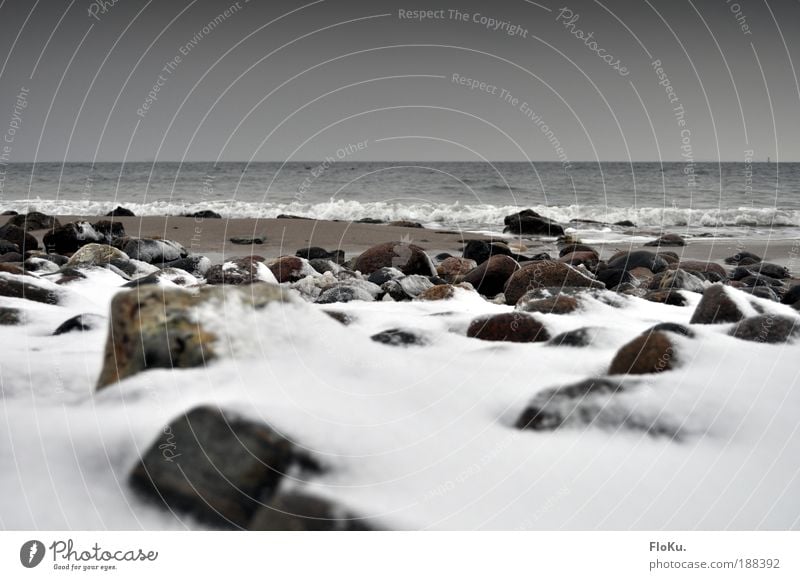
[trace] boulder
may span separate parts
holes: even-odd
[[[543,342],[549,340],[550,336],[545,326],[533,317],[524,313],[513,312],[481,317],[473,320],[468,329],[467,337],[490,341],[521,342]]]
[[[135,213],[128,209],[121,206],[117,206],[117,207],[106,214],[107,217],[135,217]]]
[[[560,257],[558,261],[575,266],[579,265],[583,265],[592,271],[596,270],[599,262],[599,257],[595,251],[573,251],[575,252],[568,253]]]
[[[198,284],[199,280],[186,271],[173,268],[163,268],[142,277],[137,278],[123,285],[126,288],[135,288],[150,284],[164,284],[185,287],[194,286]]]
[[[623,268],[610,268],[603,264],[599,264],[596,273],[597,280],[603,283],[607,288],[612,289],[624,284],[629,284],[634,282],[634,270],[628,271]]]
[[[618,253],[611,257],[607,264],[609,268],[618,269],[623,269],[629,271],[639,267],[643,267],[648,269],[654,273],[658,273],[666,269],[668,264],[664,257],[646,250],[634,250],[636,251]]]
[[[605,288],[603,283],[589,278],[573,267],[560,262],[550,261],[538,261],[526,265],[512,275],[506,283],[504,291],[507,304],[514,305],[527,291],[537,288],[569,286],[578,287]]]
[[[454,257],[450,256],[440,263],[436,269],[439,276],[450,283],[459,282],[471,271],[478,267],[477,261],[471,259]]]
[[[463,281],[469,283],[481,294],[485,296],[494,296],[503,292],[505,285],[514,272],[520,269],[519,263],[511,257],[504,255],[493,255],[463,277]]]
[[[245,288],[205,286],[194,292],[149,285],[116,294],[112,300],[110,310],[110,330],[106,344],[103,365],[97,384],[98,390],[149,368],[188,368],[201,366],[216,357],[216,335],[206,328],[202,320],[197,320],[195,313],[198,307],[216,308],[227,311],[237,305],[254,312],[271,303],[288,301],[289,297],[279,286],[271,284],[254,284]]]
[[[645,374],[663,372],[674,367],[674,346],[669,336],[663,332],[649,332],[637,337],[619,349],[611,363],[608,373],[612,375],[627,374]]]
[[[122,251],[109,245],[105,244],[90,243],[78,249],[69,259],[66,265],[68,267],[99,266],[106,266],[116,260],[128,261],[129,257]]]
[[[127,236],[122,222],[111,220],[101,220],[91,224],[94,229],[101,237],[104,242],[110,244],[116,240]]]
[[[359,271],[364,275],[368,275],[383,267],[393,267],[398,269],[406,275],[417,274],[425,276],[435,275],[436,271],[432,262],[423,249],[415,245],[404,242],[387,242],[370,248],[364,252],[355,260],[354,269]]]
[[[527,296],[531,293],[527,293],[520,298],[515,307],[516,310],[526,312],[533,312],[547,314],[568,314],[576,311],[579,307],[579,303],[577,299],[571,296],[559,294],[546,298],[539,298],[531,299]]]
[[[278,283],[291,282],[295,282],[309,275],[318,275],[320,274],[310,267],[307,260],[294,256],[284,256],[272,262],[268,266]]]
[[[95,230],[89,222],[83,221],[78,222],[68,223],[49,232],[45,235],[43,240],[45,246],[49,252],[65,255],[74,253],[81,247],[88,244],[107,241],[103,235]]]
[[[479,266],[493,255],[502,255],[511,256],[512,252],[506,245],[497,243],[491,243],[484,240],[467,240],[464,246],[462,254],[462,258],[474,260]]]
[[[329,260],[340,265],[344,264],[345,260],[345,254],[344,250],[338,249],[332,252],[320,247],[308,247],[296,251],[295,256],[307,259],[308,260],[322,259]]]
[[[446,300],[450,299],[454,296],[456,287],[449,284],[442,285],[436,285],[429,288],[418,295],[416,299],[424,301],[433,301]]]
[[[257,257],[250,256],[248,257],[242,257],[233,259],[222,264],[209,267],[205,274],[207,283],[211,285],[241,285],[252,284],[258,282],[270,282],[277,283],[277,281],[269,268]]]
[[[417,275],[411,275],[386,282],[380,288],[395,301],[399,301],[412,300],[430,288],[435,287],[428,277]]]
[[[319,296],[315,302],[319,304],[345,303],[353,301],[365,301],[369,302],[374,301],[374,296],[364,288],[341,282],[323,289]]]
[[[550,236],[559,236],[564,234],[564,230],[562,226],[556,222],[537,213],[530,209],[526,209],[514,214],[504,217],[504,223],[505,227],[503,232],[510,232],[516,234]]]
[[[720,265],[713,262],[707,262],[696,260],[682,260],[679,262],[667,264],[670,270],[679,269],[690,272],[701,272],[705,273],[712,272],[724,278],[727,278],[727,271]]]
[[[10,218],[7,223],[23,228],[26,231],[49,229],[53,229],[61,226],[59,220],[53,217],[37,211],[33,211],[26,214],[19,214]]]
[[[410,331],[395,328],[382,331],[370,337],[373,341],[392,346],[423,346],[429,343],[423,336]]]
[[[202,210],[198,211],[184,214],[183,217],[189,217],[197,219],[221,219],[222,217],[220,214],[211,210]]]
[[[736,254],[732,256],[724,259],[725,263],[733,265],[738,265],[742,262],[746,260],[751,264],[763,261],[760,257],[755,254],[745,251],[741,251]]]
[[[23,314],[19,309],[7,307],[0,307],[0,326],[13,326],[22,324],[24,318]]]
[[[211,262],[207,257],[200,255],[189,255],[187,257],[164,263],[164,267],[168,267],[183,270],[198,278],[203,278],[211,266]]]
[[[720,284],[715,284],[710,286],[705,290],[701,299],[697,306],[693,315],[690,321],[691,324],[711,324],[737,322],[744,319],[744,315],[735,302],[728,294],[724,286]]]
[[[30,276],[20,276],[5,272],[0,272],[0,296],[25,299],[41,303],[54,305],[59,303],[60,299],[60,294],[57,290],[50,288],[42,282]]]
[[[674,234],[668,233],[655,240],[645,243],[644,246],[668,247],[671,246],[685,246],[686,244],[685,240],[681,236]]]
[[[679,269],[667,270],[654,276],[650,283],[649,288],[653,290],[662,290],[679,289],[693,292],[702,293],[706,287],[703,279],[686,271]]]
[[[200,520],[224,528],[247,528],[262,502],[272,497],[285,474],[300,468],[318,471],[316,463],[290,441],[263,423],[245,419],[211,406],[195,407],[165,427],[131,472],[129,480],[131,486],[146,497],[170,510],[190,513]]]
[[[155,239],[130,239],[123,244],[121,250],[131,258],[152,264],[171,262],[185,257],[189,254],[182,245],[174,241]]]
[[[67,320],[57,327],[53,333],[54,336],[78,331],[82,332],[96,329],[101,327],[106,322],[104,318],[95,314],[88,313],[75,316]]]
[[[387,225],[395,227],[402,227],[409,228],[424,229],[423,225],[417,222],[406,220],[399,220],[393,221],[388,223]]]
[[[548,341],[546,346],[556,346],[585,347],[591,345],[596,337],[602,330],[597,328],[585,327],[580,328],[564,332],[557,335]]]
[[[247,529],[258,531],[368,531],[374,529],[366,523],[364,519],[356,516],[341,506],[321,497],[297,491],[279,492],[269,501],[262,501],[263,505],[257,510]]]
[[[665,322],[661,323],[658,323],[641,334],[646,334],[654,332],[671,332],[685,337],[692,338],[695,336],[694,332],[688,327],[681,324],[669,322]]]
[[[758,315],[742,320],[730,331],[730,335],[742,340],[766,343],[785,343],[791,341],[800,335],[800,318],[787,316],[771,315]]]
[[[401,271],[395,268],[385,267],[371,273],[367,279],[370,282],[380,286],[390,281],[402,278],[404,275]]]
[[[39,249],[39,244],[36,238],[21,227],[11,224],[6,224],[0,227],[0,240],[4,240],[17,246],[17,251],[24,253],[31,250],[35,250]]]
[[[784,304],[794,304],[800,300],[800,283],[791,287],[786,291],[782,297],[781,302]]]
[[[648,291],[641,297],[645,300],[652,302],[682,307],[688,303],[686,299],[677,289],[662,289]]]
[[[20,263],[24,261],[24,256],[17,252],[8,252],[0,255],[0,263]]]
[[[10,253],[19,253],[20,249],[17,244],[4,239],[0,239],[0,256]]]

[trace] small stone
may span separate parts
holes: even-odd
[[[376,334],[370,337],[373,341],[392,346],[425,346],[428,342],[425,338],[412,332],[400,329],[389,329]]]
[[[659,238],[650,242],[643,244],[646,246],[656,246],[660,247],[665,246],[685,246],[686,244],[685,240],[680,236],[676,234],[665,234]]]
[[[515,312],[494,315],[473,320],[468,329],[467,337],[490,341],[521,342],[546,342],[550,337],[546,328],[532,316]]]
[[[53,333],[54,336],[65,334],[71,332],[80,331],[80,332],[92,330],[99,328],[105,324],[105,319],[99,315],[91,314],[82,314],[73,317],[67,320],[58,327]]]
[[[767,343],[783,343],[790,342],[800,334],[800,318],[767,314],[747,318],[738,323],[730,332],[731,336],[747,341]]]
[[[235,236],[228,239],[232,244],[239,245],[260,245],[265,243],[265,237],[261,236]]]
[[[527,312],[536,312],[546,314],[568,314],[573,312],[579,308],[579,302],[574,297],[560,294],[546,298],[536,299],[527,299],[528,294],[525,294],[516,304],[516,310]]]
[[[662,372],[673,368],[674,362],[674,347],[669,337],[663,332],[651,332],[639,336],[620,348],[611,363],[608,373],[612,375],[625,374],[645,374]]]

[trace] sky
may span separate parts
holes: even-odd
[[[800,38],[793,33],[800,18],[800,2],[743,0],[533,1],[519,0],[456,3],[315,1],[105,0],[4,0],[0,10],[0,162],[61,161],[258,161],[321,160],[347,148],[353,161],[397,160],[672,161],[800,161],[800,95],[795,60],[800,68]]]

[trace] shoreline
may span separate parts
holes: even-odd
[[[145,238],[154,237],[177,241],[192,253],[206,255],[211,259],[255,254],[270,259],[293,254],[299,249],[317,245],[330,251],[344,250],[348,259],[377,244],[392,241],[408,241],[425,249],[432,257],[443,252],[460,255],[465,240],[505,241],[514,246],[521,244],[520,253],[532,255],[543,252],[558,257],[558,246],[555,238],[493,236],[481,233],[353,222],[294,218],[235,218],[225,219],[164,216],[114,217],[123,224],[128,236]],[[685,246],[663,247],[661,251],[673,251],[683,259],[719,262],[741,250],[746,250],[760,255],[763,260],[789,266],[800,259],[800,239],[783,238],[775,240],[760,238],[739,237],[721,238],[688,238]],[[656,250],[641,243],[642,233],[638,233],[629,243],[614,241],[588,242],[599,251],[601,259],[607,259],[617,251],[637,249]],[[62,224],[80,220],[94,222],[110,218],[103,216],[55,215]],[[230,237],[264,236],[264,244],[243,245],[233,244]],[[41,240],[46,230],[33,230],[32,234]]]

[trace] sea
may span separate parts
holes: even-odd
[[[501,233],[505,216],[527,207],[580,231],[607,239],[631,234],[631,229],[613,224],[625,221],[634,223],[639,230],[666,230],[689,236],[793,239],[800,236],[800,163],[728,163],[590,162],[565,165],[552,162],[356,162],[332,157],[319,162],[245,162],[19,163],[0,166],[0,210],[35,211],[65,215],[102,215],[120,204],[140,215],[178,215],[208,208],[228,218],[270,218],[287,214],[318,219],[345,220],[377,219],[386,221],[411,220],[427,227]]]

